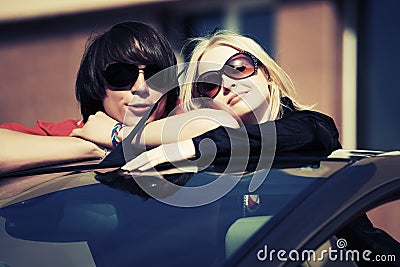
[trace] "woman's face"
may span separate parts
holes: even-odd
[[[133,85],[129,85],[123,88],[118,88],[118,90],[108,85],[106,87],[106,95],[102,102],[106,113],[111,117],[120,122],[123,122],[127,125],[135,125],[151,108],[160,98],[162,98],[157,107],[149,119],[149,121],[157,120],[163,116],[166,104],[167,96],[160,90],[153,89],[147,85],[144,76],[145,69],[143,70],[139,70],[139,74],[137,80]],[[139,68],[144,68],[146,65],[140,65]]]
[[[242,79],[233,79],[222,73],[222,84],[221,88],[217,94],[213,99],[212,104],[214,108],[226,110],[238,119],[242,120],[245,125],[259,123],[266,121],[269,116],[268,101],[267,101],[269,93],[268,86],[269,82],[262,71],[259,68],[254,74],[249,77]],[[221,45],[209,49],[204,53],[198,66],[198,76],[199,76],[208,71],[219,71],[230,57],[239,52],[239,51],[231,47]]]

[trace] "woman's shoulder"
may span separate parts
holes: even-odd
[[[284,113],[280,119],[278,120],[286,120],[290,119],[303,120],[319,120],[326,121],[331,123],[335,123],[332,117],[328,115],[318,111],[312,110],[292,110],[294,111]]]

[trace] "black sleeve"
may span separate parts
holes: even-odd
[[[341,145],[339,141],[339,134],[335,124],[332,118],[326,115],[313,111],[296,111],[288,114],[281,119],[275,121],[275,124],[277,136],[276,153],[279,154],[289,152],[301,151],[307,153],[316,153],[326,155],[328,155],[337,149],[341,149]]]
[[[206,157],[209,152],[212,156],[216,151],[216,157],[222,157],[230,156],[233,151],[241,151],[237,153],[247,153],[247,150],[252,155],[259,155],[265,147],[270,150],[276,147],[275,155],[279,155],[290,154],[294,152],[309,155],[316,154],[326,156],[335,150],[341,148],[338,138],[339,134],[332,118],[323,114],[313,111],[294,111],[287,114],[279,120],[266,122],[259,125],[250,125],[236,129],[221,127],[217,128],[192,139],[194,143],[196,151],[196,157],[199,158],[201,154]]]

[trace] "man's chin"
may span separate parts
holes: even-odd
[[[123,123],[128,126],[135,126],[140,121],[143,116],[142,114],[138,115],[133,113],[128,110],[125,115]]]

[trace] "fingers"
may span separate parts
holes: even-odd
[[[161,163],[159,163],[157,164],[158,161],[152,161],[147,157],[146,153],[143,153],[138,156],[127,163],[123,166],[122,165],[121,170],[126,171],[135,171],[133,170],[145,171],[149,170]]]
[[[164,179],[163,174],[155,170],[145,171],[141,171],[135,170],[137,171],[124,171],[119,174],[121,174],[127,179],[141,177],[147,177],[152,176],[150,177],[155,178]],[[175,173],[174,171],[173,173]]]
[[[173,163],[181,162],[187,165],[191,165],[186,160],[195,157],[195,148],[191,138],[177,143],[172,143],[159,146],[148,151],[144,152],[135,158],[130,161],[121,168],[123,170],[130,171],[134,170],[145,171],[155,167],[160,164],[168,162]]]
[[[101,111],[97,111],[94,116],[100,118],[105,118],[115,121],[114,119],[113,119],[105,113]]]
[[[88,119],[86,124],[92,122],[96,122],[96,123],[100,122],[104,122],[111,123],[115,124],[117,121],[109,116],[105,113],[101,111],[97,111],[96,113],[88,116]]]
[[[122,167],[121,168],[122,170],[127,171],[131,171],[135,170],[144,171],[148,170],[158,165],[167,161],[164,155],[163,150],[160,145],[160,147],[158,147],[143,153],[138,156],[130,161]]]
[[[73,130],[72,131],[69,136],[72,137],[80,137],[80,134],[82,130],[81,128],[77,128]]]
[[[124,171],[130,171],[137,170],[148,163],[148,160],[146,155],[144,154],[147,152],[145,152],[141,154],[127,163],[123,166],[120,168]]]

